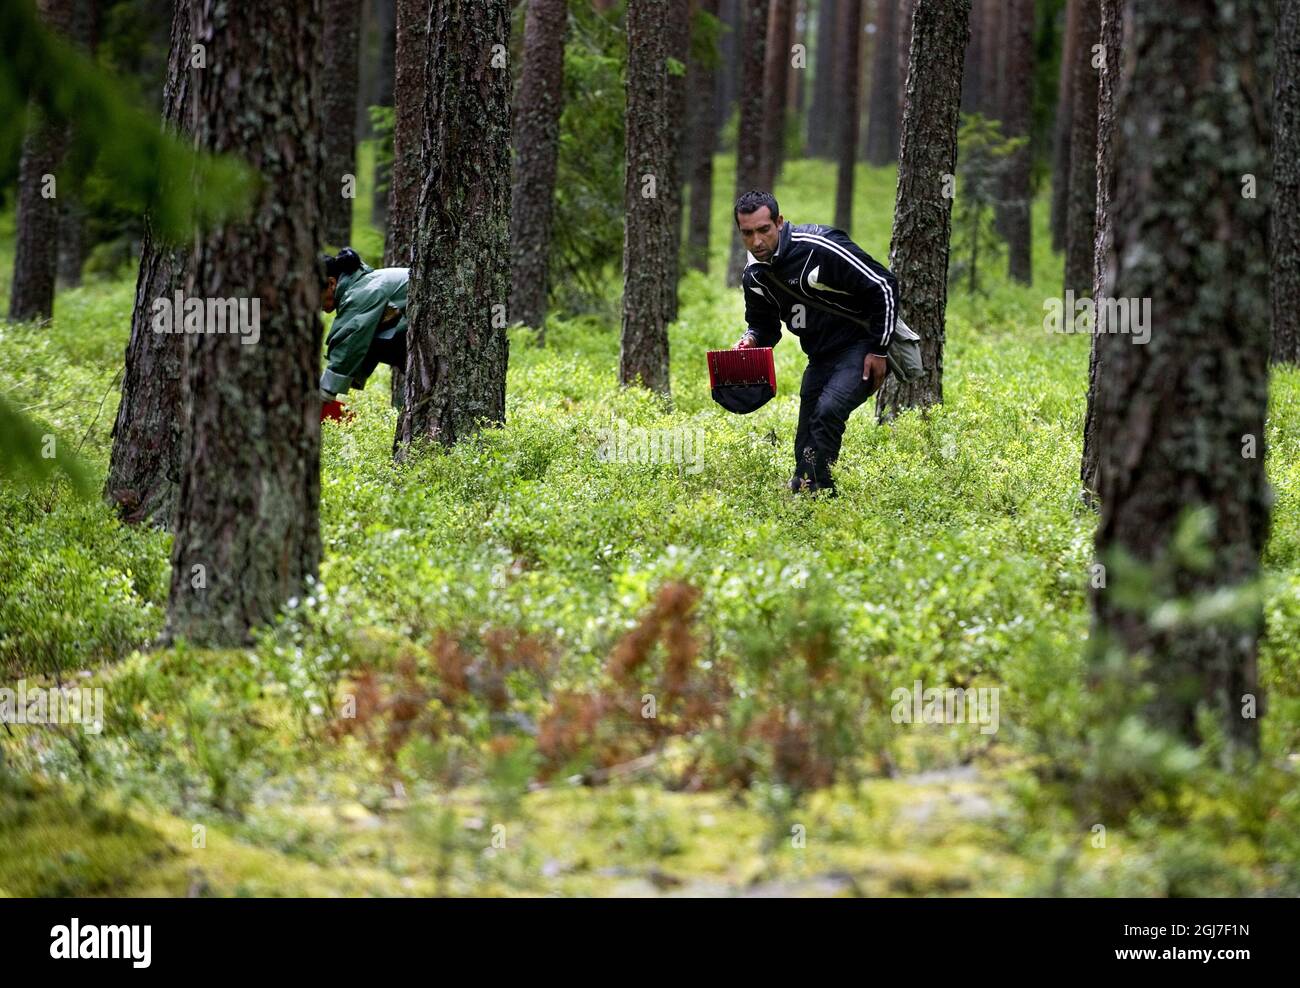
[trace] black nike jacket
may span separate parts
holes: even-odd
[[[869,353],[884,356],[894,332],[898,305],[897,281],[893,274],[859,247],[841,230],[818,224],[795,225],[787,222],[782,227],[776,252],[768,263],[751,257],[742,277],[748,330],[757,346],[774,347],[781,337],[781,321],[785,322],[810,358],[832,354],[866,339]]]

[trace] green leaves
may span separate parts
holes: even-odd
[[[92,168],[109,178],[122,206],[150,214],[156,228],[165,239],[178,240],[190,235],[195,224],[204,228],[245,212],[251,204],[258,176],[248,165],[232,157],[198,153],[181,140],[163,132],[156,118],[130,103],[123,85],[62,39],[43,28],[30,0],[0,0],[0,156],[10,160],[18,156],[29,108],[34,106],[45,119],[58,126],[72,123],[68,156],[85,173]]]
[[[0,478],[24,487],[44,482],[60,472],[68,479],[79,496],[86,497],[91,492],[86,469],[78,459],[66,451],[66,447],[51,433],[45,431],[0,395]]]

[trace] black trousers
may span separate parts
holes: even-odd
[[[368,380],[380,363],[404,370],[406,362],[406,332],[401,332],[388,339],[382,339],[376,336],[372,341],[365,360],[359,369],[357,376],[362,380]],[[393,407],[400,407],[400,403]]]
[[[382,339],[376,336],[371,343],[363,369],[368,377],[380,363],[405,369],[406,356],[406,333],[402,332],[388,339]]]
[[[862,378],[868,348],[864,342],[827,355],[811,358],[804,373],[800,391],[800,411],[795,441],[796,471],[791,483],[793,488],[805,479],[820,488],[834,490],[830,467],[838,459],[848,418],[873,392],[872,384]]]

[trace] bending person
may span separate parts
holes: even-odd
[[[326,367],[320,379],[321,398],[330,403],[352,388],[361,390],[380,362],[404,370],[406,354],[408,268],[371,269],[352,248],[346,247],[335,256],[323,255],[322,260],[324,279],[320,306],[324,311],[337,313],[326,341]]]

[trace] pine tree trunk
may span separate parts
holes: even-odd
[[[672,125],[668,116],[669,96],[666,62],[669,42],[664,22],[673,6],[671,0],[633,0],[627,11],[628,62],[626,84],[626,121],[625,234],[623,256],[623,296],[620,359],[620,383],[637,384],[666,395],[669,391],[669,348],[663,279],[669,276],[668,258],[670,213],[661,189],[671,151],[666,130]],[[761,112],[761,86],[755,91]],[[759,48],[759,73],[763,67]]]
[[[1125,0],[1100,0],[1099,37],[1104,57],[1098,80],[1097,177],[1092,298],[1096,302],[1108,297],[1112,276],[1107,267],[1113,245],[1112,222],[1110,206],[1115,194],[1116,172],[1114,153],[1115,111],[1115,89],[1118,82]],[[1095,505],[1098,488],[1099,451],[1097,443],[1097,387],[1100,374],[1098,337],[1095,332],[1090,341],[1089,377],[1080,475],[1085,503]]]
[[[1071,171],[1073,157],[1071,147],[1075,68],[1080,0],[1068,0],[1065,31],[1058,82],[1058,96],[1055,121],[1052,199],[1050,222],[1053,250],[1064,252]]]
[[[906,84],[909,62],[915,0],[899,0],[898,27],[896,34],[897,56],[897,117],[899,124],[901,138],[901,125],[906,93]]]
[[[718,131],[725,127],[736,104],[737,88],[741,74],[739,53],[743,28],[742,9],[742,0],[719,0],[719,15],[722,25],[719,41],[720,60],[716,78],[716,124]]]
[[[853,195],[859,120],[859,82],[861,18],[861,0],[840,0],[839,7],[842,17],[840,28],[841,53],[839,63],[842,70],[842,87],[839,92],[841,110],[839,118],[840,130],[834,225],[849,234],[852,230]]]
[[[984,8],[983,17],[983,64],[981,74],[981,87],[982,103],[980,111],[985,117],[1001,120],[1003,116],[1002,87],[1005,40],[1003,32],[1004,6],[1015,0],[981,0]]]
[[[798,138],[799,157],[806,156],[806,128],[803,114],[808,61],[806,27],[801,31],[808,18],[808,0],[790,0],[787,32],[790,42],[788,49],[786,79],[787,92],[786,105],[786,132],[795,131]],[[804,67],[796,69],[792,61],[794,54],[791,49],[796,42],[804,44]],[[784,146],[776,173],[779,179],[780,167],[784,162]]]
[[[1272,231],[1272,265],[1273,331],[1272,360],[1277,363],[1300,363],[1300,2],[1296,0],[1276,0],[1278,13],[1276,82],[1273,115],[1274,127],[1273,184],[1275,200]]]
[[[835,63],[839,47],[835,42],[835,27],[838,15],[836,8],[838,0],[818,0],[814,78],[808,125],[808,148],[810,156],[824,158],[834,157],[836,140],[835,125],[835,80],[840,77]]]
[[[790,49],[792,44],[790,14],[794,5],[793,0],[772,0],[769,12],[768,41],[764,81],[764,90],[767,103],[763,138],[765,145],[763,156],[770,173],[765,176],[765,188],[772,189],[777,181],[783,161],[787,125],[786,110],[788,79],[790,72]]]
[[[396,0],[373,0],[378,27],[379,58],[374,80],[375,90],[370,105],[390,107],[394,106],[396,66]],[[392,163],[377,162],[372,188],[372,225],[387,234],[388,211]],[[366,133],[373,133],[369,128],[367,111]]]
[[[9,318],[16,321],[51,319],[55,292],[60,201],[57,186],[67,183],[54,178],[64,158],[67,142],[67,127],[51,125],[33,105],[28,112],[27,128],[20,157],[15,226],[14,263]],[[38,7],[42,22],[50,31],[67,37],[75,27],[75,0],[40,0]]]
[[[685,174],[683,163],[687,119],[686,78],[683,70],[682,74],[667,73],[668,101],[667,110],[671,124],[666,128],[667,154],[667,171],[659,190],[667,212],[665,259],[665,277],[661,285],[664,295],[664,311],[668,322],[675,321],[678,313],[678,284],[680,276],[680,260]],[[667,21],[665,27],[668,56],[685,69],[689,59],[690,39],[690,0],[669,0]]]
[[[384,256],[386,265],[410,267],[412,261],[412,250],[423,175],[420,164],[421,144],[424,125],[424,101],[427,84],[426,34],[428,14],[428,0],[397,0],[394,100],[395,118],[393,141],[394,149],[387,209],[388,219]]]
[[[984,38],[983,25],[985,18],[984,8],[989,0],[973,0],[970,21],[970,29],[971,37],[966,49],[963,70],[961,113],[975,113],[979,111],[981,98],[983,53]]]
[[[901,316],[920,337],[925,374],[916,381],[901,385],[889,376],[877,397],[877,417],[883,423],[905,408],[925,408],[941,402],[952,200],[944,184],[955,172],[965,49],[970,37],[970,0],[918,0],[915,4],[891,253],[891,269],[898,280]]]
[[[57,282],[69,288],[80,286],[87,248],[85,236],[86,212],[79,195],[65,194],[60,205],[58,221]]]
[[[184,292],[190,299],[237,299],[260,302],[259,336],[210,332],[186,336],[182,402],[186,413],[166,637],[183,637],[204,646],[246,643],[251,628],[271,621],[289,599],[305,595],[318,569],[321,551],[318,516],[320,439],[318,385],[321,338],[317,252],[321,237],[322,111],[319,100],[321,0],[284,0],[273,4],[192,4],[191,40],[206,47],[206,66],[190,79],[196,146],[212,152],[238,154],[255,163],[264,180],[249,217],[198,238]]]
[[[359,82],[360,4],[355,0],[322,0],[324,17],[324,68],[322,82],[322,124],[325,146],[325,165],[322,175],[322,193],[325,212],[323,219],[325,243],[338,247],[351,244],[352,206],[356,183],[356,133],[355,124]]]
[[[87,249],[85,228],[86,214],[80,189],[65,188],[60,198],[58,240],[57,281],[68,287],[79,287]],[[83,0],[76,4],[69,36],[85,54],[93,55],[97,42],[96,34],[97,0]]]
[[[172,526],[180,477],[183,413],[181,401],[184,337],[153,332],[153,303],[158,299],[170,300],[185,285],[188,249],[160,242],[147,214],[144,220],[143,241],[118,411],[112,431],[113,441],[104,495],[126,522],[147,522],[167,529]],[[187,123],[191,96],[191,55],[190,14],[191,0],[176,0],[172,21],[167,72],[162,98],[164,127],[181,132]]]
[[[1247,710],[1249,696],[1258,703],[1256,656],[1263,615],[1258,597],[1239,599],[1227,617],[1206,616],[1167,623],[1171,606],[1204,594],[1229,594],[1257,581],[1269,520],[1264,434],[1268,395],[1269,309],[1268,202],[1242,196],[1242,174],[1268,174],[1273,17],[1270,3],[1223,5],[1194,0],[1127,4],[1124,35],[1126,47],[1115,97],[1114,161],[1123,163],[1111,208],[1114,243],[1106,263],[1114,271],[1113,296],[1150,300],[1150,342],[1136,346],[1130,334],[1103,332],[1097,338],[1105,371],[1097,391],[1101,516],[1096,538],[1097,559],[1108,567],[1106,586],[1093,591],[1094,633],[1089,639],[1098,660],[1113,649],[1148,660],[1146,676],[1154,688],[1150,714],[1155,722],[1193,742],[1204,740],[1195,718],[1201,703],[1225,737],[1251,749],[1258,741],[1258,710]],[[1205,522],[1199,552],[1175,548],[1190,541],[1184,523],[1197,511]],[[1233,168],[1223,168],[1224,148],[1232,148]],[[1143,569],[1115,564],[1122,554]]]
[[[875,51],[872,61],[872,80],[867,131],[866,159],[869,164],[877,166],[887,165],[897,160],[899,144],[898,93],[899,89],[896,56],[898,41],[898,0],[878,0],[877,29],[874,36]],[[840,79],[847,79],[847,74],[841,73]]]
[[[513,141],[516,151],[511,206],[511,234],[512,256],[510,319],[537,329],[539,342],[543,341],[547,306],[548,268],[557,165],[560,115],[563,107],[564,49],[568,23],[567,0],[529,0],[525,24],[522,78],[516,99]]]
[[[1033,0],[1009,0],[1005,12],[1008,44],[1003,85],[1005,93],[1005,130],[1008,137],[1025,137],[1029,136],[1033,72]],[[1032,279],[1031,207],[1032,203],[1031,178],[1032,154],[1028,144],[1009,158],[1006,189],[1005,230],[1008,243],[1009,275],[1015,281],[1029,285]]]
[[[689,91],[698,95],[690,104],[690,124],[693,152],[691,157],[692,167],[690,179],[690,211],[688,241],[689,264],[695,269],[707,275],[709,268],[713,174],[713,160],[717,143],[716,110],[712,98],[716,92],[713,68],[694,60],[691,65]],[[699,7],[703,12],[716,17],[718,12],[718,0],[700,0]]]
[[[878,44],[875,34],[867,31],[865,25],[859,36],[858,55],[859,64],[857,97],[858,111],[858,145],[855,152],[860,162],[867,162],[868,141],[870,128],[870,112],[873,90],[873,84]],[[874,27],[876,12],[879,7],[879,0],[862,0],[860,15],[866,24]],[[839,43],[838,48],[842,51],[843,45]]]
[[[1099,0],[1078,0],[1078,38],[1073,76],[1074,105],[1071,113],[1072,125],[1071,146],[1079,152],[1071,170],[1067,213],[1064,287],[1080,297],[1090,295],[1094,280],[1095,225],[1097,198],[1097,106],[1099,71],[1093,67],[1093,46],[1099,42],[1100,32]]]
[[[396,0],[371,0],[376,26],[378,51],[377,63],[373,80],[373,90],[368,105],[389,107],[393,105],[395,78],[396,40]]]
[[[394,453],[401,459],[413,443],[432,440],[449,447],[482,427],[504,424],[508,344],[506,325],[510,260],[509,235],[511,74],[506,58],[510,39],[509,8],[506,0],[436,0],[428,22],[430,29],[425,48],[429,76],[423,99],[424,149],[421,156],[422,184],[414,243],[404,403],[398,422]]]
[[[738,96],[740,114],[738,131],[736,197],[754,188],[770,191],[761,184],[765,173],[762,159],[763,133],[766,123],[764,116],[763,79],[765,65],[767,22],[766,3],[762,0],[740,0],[742,35],[738,54],[741,64],[741,81]],[[728,286],[738,286],[748,255],[732,224]]]
[[[387,198],[384,262],[387,266],[410,267],[422,179],[420,159],[424,120],[423,104],[427,82],[426,52],[428,0],[396,0],[395,18],[394,107],[393,158],[389,171],[389,187]],[[405,398],[405,368],[393,367],[391,371],[391,399],[394,407],[400,407]]]

